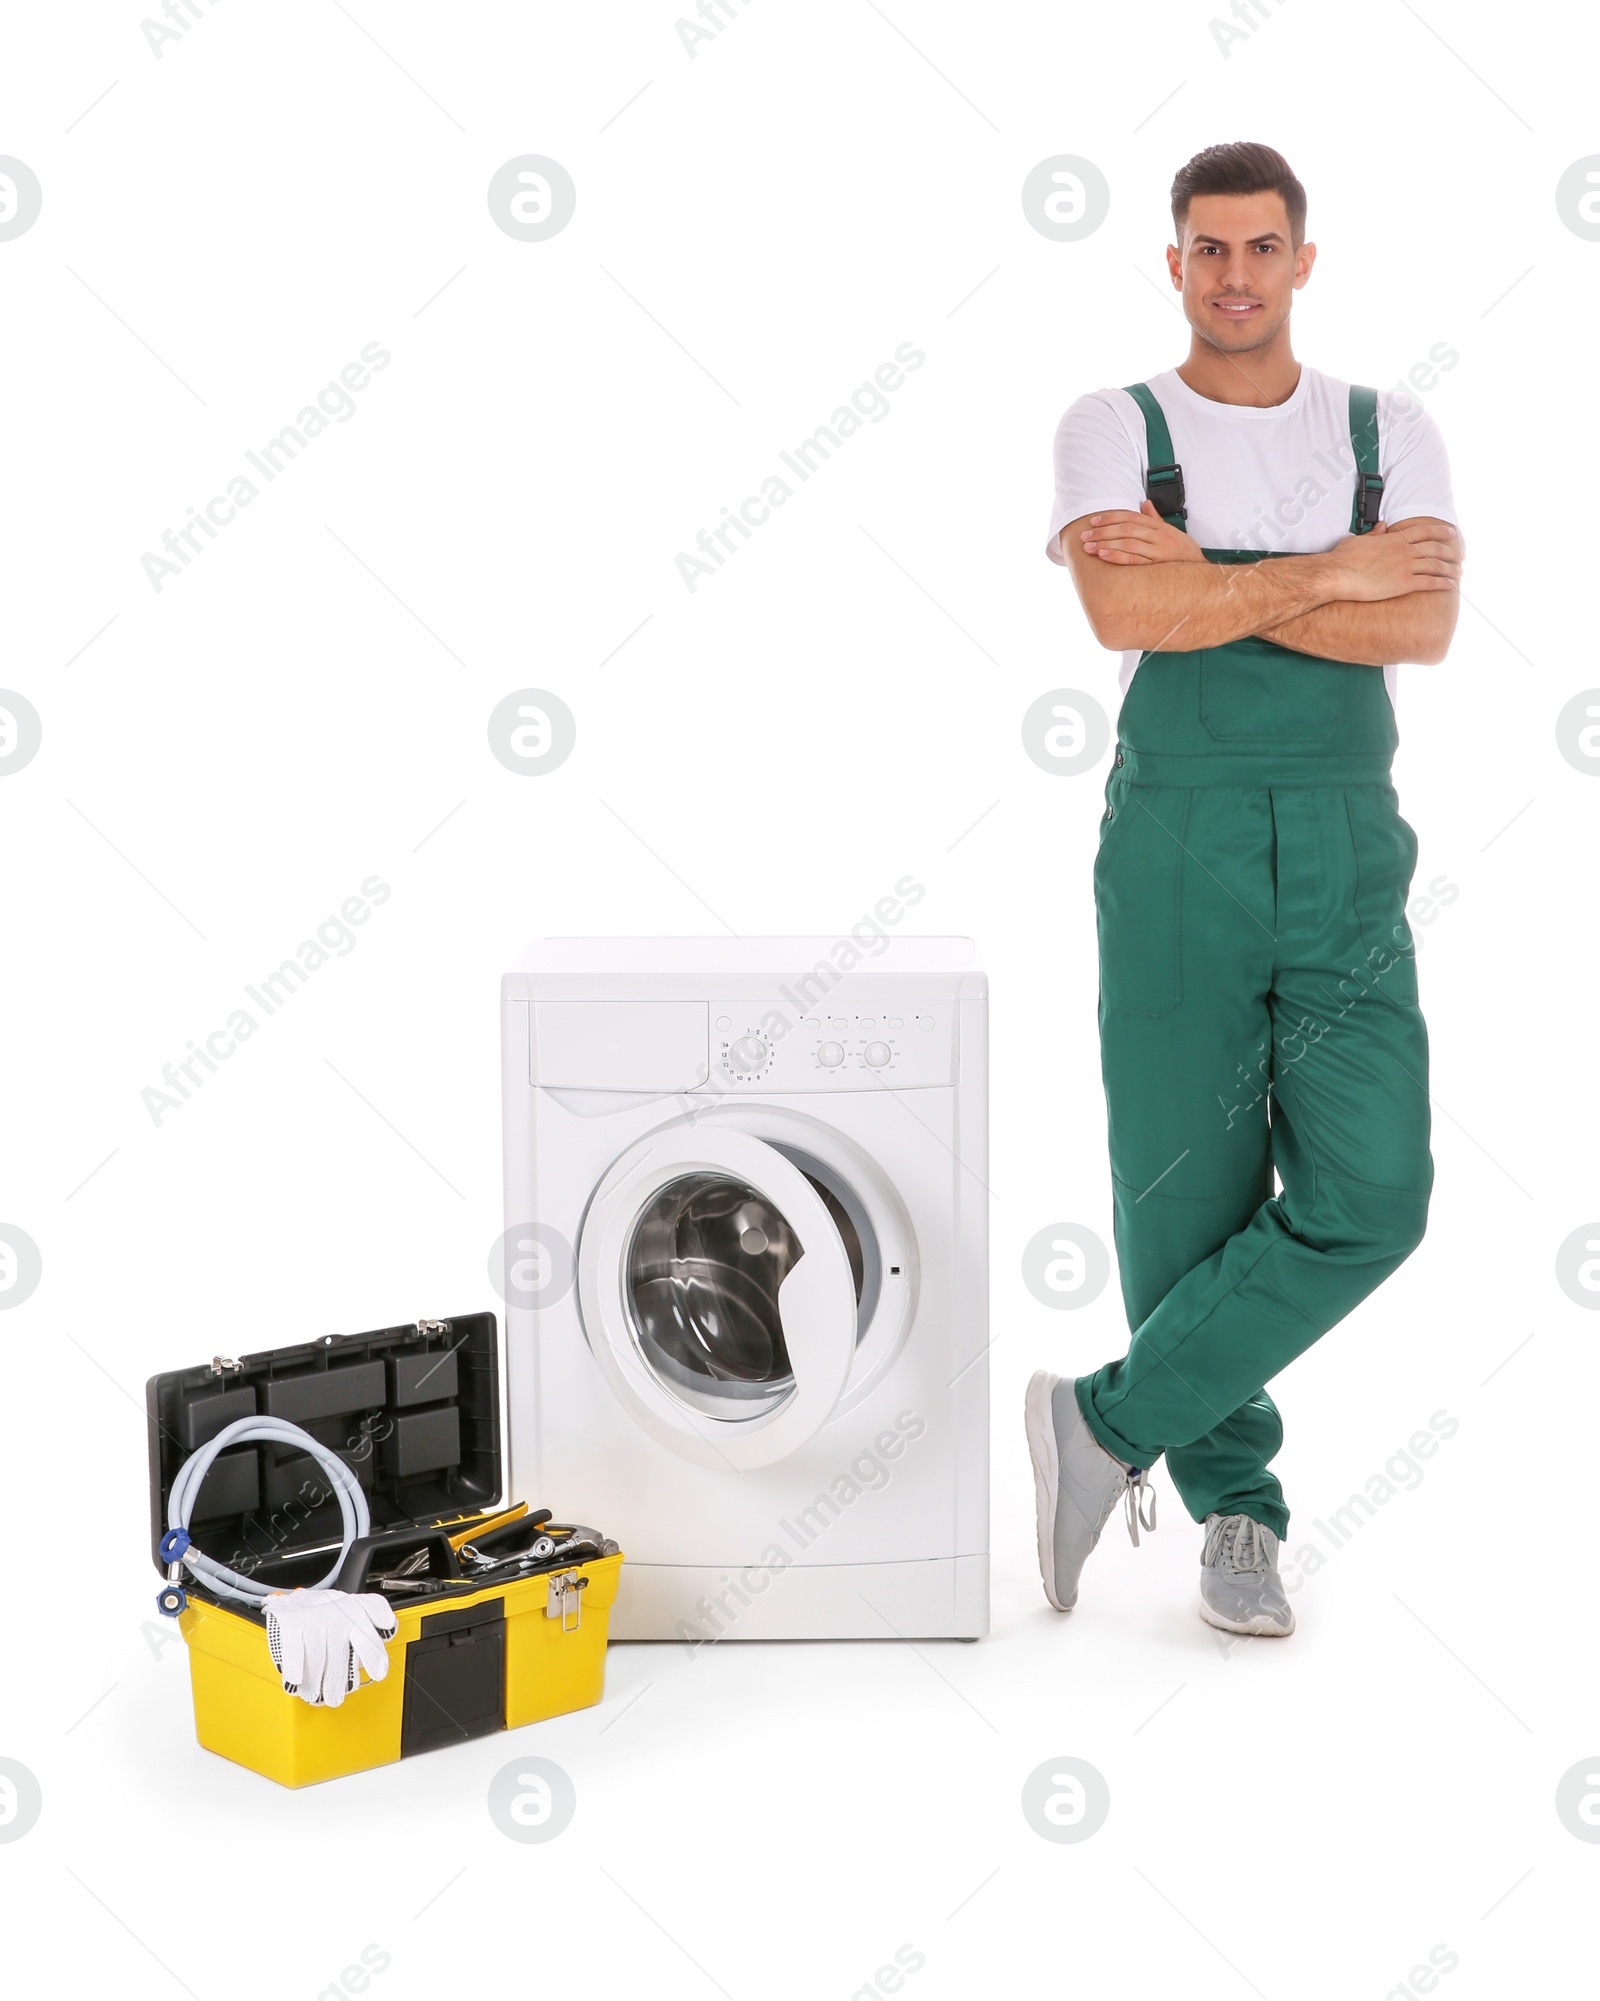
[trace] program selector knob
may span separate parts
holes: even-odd
[[[735,1040],[730,1046],[727,1057],[727,1066],[734,1075],[752,1075],[761,1071],[766,1065],[769,1055],[768,1044],[758,1035],[745,1035]]]
[[[863,1052],[864,1063],[873,1068],[882,1068],[891,1062],[892,1054],[890,1046],[884,1041],[874,1041],[867,1044]]]
[[[828,1041],[819,1046],[817,1053],[819,1063],[826,1068],[836,1068],[844,1062],[845,1052],[843,1045],[836,1041]]]

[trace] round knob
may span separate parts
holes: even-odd
[[[728,1050],[727,1063],[729,1070],[738,1075],[750,1075],[761,1071],[767,1063],[769,1054],[768,1044],[758,1035],[745,1035],[734,1041]]]
[[[864,1061],[869,1067],[876,1068],[884,1067],[891,1061],[892,1053],[889,1045],[882,1041],[874,1041],[867,1044],[863,1052]]]
[[[828,1068],[838,1067],[844,1061],[845,1051],[842,1045],[836,1041],[829,1041],[820,1045],[817,1052],[818,1060],[821,1065]]]

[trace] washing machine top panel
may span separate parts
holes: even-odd
[[[841,1011],[872,1011],[920,993],[926,998],[980,998],[987,992],[985,976],[973,968],[974,948],[971,939],[894,934],[885,921],[865,917],[846,937],[575,939],[536,940],[503,978],[504,1000],[552,999],[610,1001],[738,998],[805,1013],[835,999]]]

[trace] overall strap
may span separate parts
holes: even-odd
[[[1350,532],[1358,536],[1378,525],[1384,482],[1379,470],[1377,392],[1370,388],[1352,386],[1349,393],[1349,428],[1355,459],[1356,484]]]
[[[1186,533],[1185,493],[1182,469],[1174,460],[1170,433],[1160,405],[1147,384],[1128,385],[1126,391],[1139,405],[1145,419],[1147,467],[1145,485],[1146,495],[1164,519]]]

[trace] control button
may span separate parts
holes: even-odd
[[[769,1055],[768,1044],[758,1035],[746,1035],[739,1038],[730,1046],[727,1057],[727,1066],[735,1075],[750,1075],[761,1071],[766,1065]]]
[[[808,1017],[803,1021],[802,1026],[806,1029],[814,1032],[819,1031],[822,1025],[819,1019],[814,1017]]]
[[[846,1032],[850,1026],[847,1018],[834,1017],[830,1021],[830,1025],[835,1032]]]
[[[817,1052],[819,1063],[828,1068],[836,1068],[844,1061],[845,1051],[842,1045],[836,1041],[829,1041],[820,1045]]]
[[[725,1015],[718,1017],[715,1024],[718,1031],[725,1032],[729,1030],[732,1026],[731,1019]]]
[[[862,1033],[871,1034],[877,1029],[877,1023],[875,1018],[862,1018],[859,1025]]]
[[[887,1042],[875,1041],[867,1044],[863,1052],[864,1061],[869,1067],[876,1068],[884,1067],[891,1061],[893,1052]]]
[[[931,1031],[935,1025],[934,1017],[923,1015],[917,1017],[917,1026],[924,1031]]]
[[[886,1018],[886,1027],[891,1030],[897,1030],[903,1027],[903,1018],[895,1017]]]

